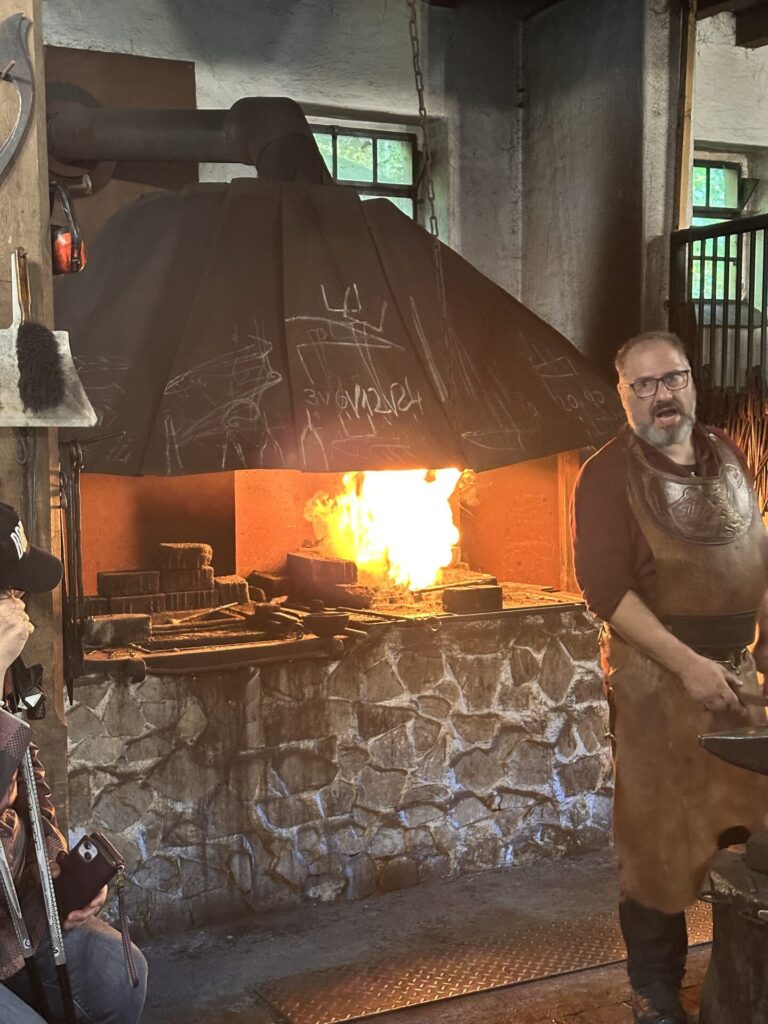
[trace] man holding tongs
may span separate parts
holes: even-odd
[[[0,503],[0,680],[4,679],[4,705],[0,712],[0,1019],[3,1024],[138,1024],[146,990],[146,962],[134,945],[129,950],[130,971],[127,975],[121,934],[95,917],[106,900],[106,886],[86,906],[71,912],[61,924],[52,885],[60,870],[57,860],[67,849],[66,839],[57,827],[55,810],[37,749],[29,743],[29,727],[11,711],[19,710],[19,694],[14,692],[14,668],[34,627],[27,614],[21,593],[52,591],[62,579],[62,563],[54,556],[29,544],[18,516],[10,506]]]

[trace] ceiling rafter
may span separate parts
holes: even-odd
[[[736,14],[736,45],[742,47],[757,48],[768,44],[768,3],[762,3],[747,10]]]
[[[763,0],[699,0],[697,7],[697,18],[702,19],[722,13],[732,13],[737,14],[762,4]]]

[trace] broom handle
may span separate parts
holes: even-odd
[[[12,253],[13,299],[14,308],[13,317],[14,323],[25,323],[31,321],[31,292],[28,269],[27,252],[23,247],[17,247]]]

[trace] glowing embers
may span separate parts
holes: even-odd
[[[459,469],[448,468],[436,470],[373,471],[345,473],[342,479],[343,493],[333,496],[321,492],[308,502],[305,513],[314,526],[323,553],[355,561],[361,581],[381,583],[388,578],[396,584],[414,589],[431,585],[439,579],[441,569],[451,563],[459,534],[450,500],[462,474]]]

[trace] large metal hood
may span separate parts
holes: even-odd
[[[621,422],[616,393],[565,338],[443,244],[441,248],[448,318],[439,297],[433,238],[386,200],[361,201],[355,192],[338,186],[257,179],[150,194],[115,214],[91,244],[89,262],[83,273],[56,280],[56,326],[69,332],[77,368],[100,420],[97,427],[76,436],[105,438],[88,447],[88,470],[124,474],[183,474],[247,468],[290,468],[319,471],[457,466],[482,470],[607,441]]]

